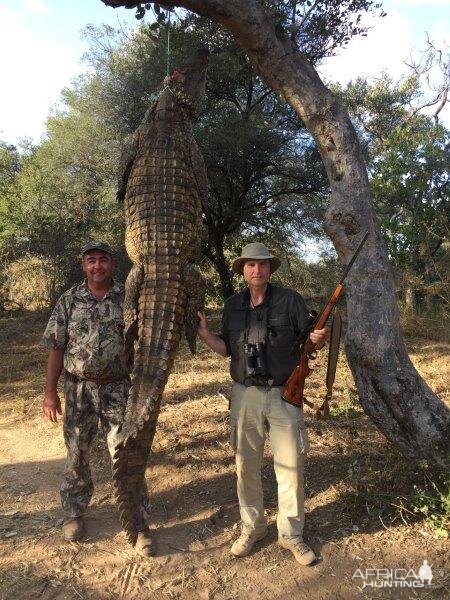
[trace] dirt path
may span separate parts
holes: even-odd
[[[262,477],[271,531],[250,556],[236,561],[229,556],[229,543],[237,535],[238,512],[236,502],[233,457],[227,444],[227,405],[221,394],[228,394],[229,384],[225,364],[205,350],[194,360],[183,349],[170,379],[147,474],[153,509],[153,523],[159,554],[149,561],[135,556],[117,522],[106,445],[99,437],[92,454],[95,492],[87,518],[88,538],[82,543],[64,543],[60,531],[62,517],[57,490],[64,466],[65,454],[60,423],[57,427],[41,420],[40,394],[45,356],[37,344],[43,318],[28,316],[8,320],[2,354],[0,429],[0,597],[6,599],[152,598],[246,599],[311,598],[320,600],[343,598],[448,598],[448,552],[445,539],[437,538],[424,522],[402,522],[407,514],[392,507],[394,500],[411,489],[411,476],[406,465],[351,402],[351,380],[344,364],[336,392],[345,411],[337,412],[325,424],[307,416],[312,448],[307,465],[305,537],[321,557],[314,567],[303,568],[294,563],[289,553],[276,544],[276,488],[268,447]],[[356,570],[400,568],[417,572],[425,558],[433,568],[432,587],[397,589],[366,587],[362,592],[357,588],[363,584],[361,576],[351,579]],[[321,395],[315,379],[310,385],[309,396]],[[417,354],[417,362],[426,361],[426,351]]]

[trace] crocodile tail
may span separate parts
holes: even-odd
[[[135,546],[138,532],[147,526],[147,517],[143,500],[147,494],[145,482],[145,473],[149,451],[156,426],[156,419],[154,426],[147,427],[138,432],[137,437],[131,437],[119,444],[116,448],[113,460],[113,478],[118,505],[120,521],[130,543]]]
[[[186,306],[186,295],[180,276],[175,273],[164,278],[159,274],[154,280],[144,276],[138,303],[138,337],[135,346],[131,385],[124,422],[122,426],[122,434],[124,438],[133,437],[141,430],[152,415],[166,384],[180,340]]]
[[[176,350],[180,340],[186,301],[186,296],[180,279],[172,275],[172,278],[163,279],[159,276],[157,281],[144,278],[139,298],[138,315],[138,339],[135,345],[134,362],[130,390],[125,417],[121,430],[121,442],[116,448],[113,463],[113,477],[119,509],[120,520],[130,542],[135,545],[138,531],[147,526],[143,515],[142,499],[146,492],[145,485],[145,473],[147,461],[156,427],[162,394],[173,363]]]

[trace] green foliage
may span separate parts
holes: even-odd
[[[177,25],[170,28],[172,66],[183,64],[198,46],[208,46],[211,52],[205,102],[198,122],[195,126],[195,134],[205,159],[209,181],[209,209],[205,219],[204,253],[219,273],[221,293],[225,297],[233,292],[232,277],[224,255],[236,237],[276,238],[279,244],[290,248],[297,234],[315,231],[322,217],[324,192],[328,186],[318,153],[310,136],[292,115],[292,110],[276,95],[268,91],[252,70],[248,59],[229,34],[210,21],[189,14]],[[72,102],[81,110],[94,110],[105,122],[114,124],[116,138],[120,139],[136,127],[152,100],[156,97],[165,74],[166,52],[165,30],[157,30],[151,25],[145,25],[130,38],[117,37],[108,29],[87,31],[93,46],[88,58],[96,73],[89,82],[81,81],[78,89],[72,92]]]
[[[422,97],[420,78],[415,75],[406,78],[396,86],[386,75],[371,85],[361,78],[348,86],[342,93],[361,136],[368,161],[369,173],[374,205],[393,264],[397,270],[399,283],[404,298],[416,311],[422,307],[429,310],[431,301],[448,302],[448,288],[446,282],[446,272],[448,265],[448,209],[450,197],[450,132],[432,118],[421,113],[421,103],[426,104]]]
[[[425,472],[423,484],[413,486],[414,492],[410,502],[412,508],[414,513],[422,515],[428,523],[440,537],[448,537],[450,529],[450,477],[448,473],[441,473],[434,477],[431,477]]]
[[[315,267],[308,267],[298,256],[297,245],[300,238],[322,235],[322,225],[329,189],[324,169],[313,141],[289,106],[277,94],[270,92],[254,73],[248,59],[228,32],[206,19],[185,12],[170,28],[171,49],[170,68],[184,63],[199,45],[207,45],[211,52],[206,98],[194,133],[204,154],[209,178],[209,211],[205,218],[203,249],[205,269],[212,265],[210,293],[227,297],[236,285],[229,267],[230,261],[247,241],[259,239],[290,261],[277,274],[285,283],[303,291],[313,305],[325,298],[338,280],[338,262],[326,258]],[[0,261],[3,280],[8,264],[25,253],[57,259],[61,269],[67,273],[67,284],[79,278],[78,251],[87,237],[103,237],[118,249],[122,272],[128,267],[122,246],[123,228],[121,209],[115,201],[115,171],[123,137],[135,129],[158,94],[167,69],[166,24],[142,26],[131,35],[104,25],[100,28],[88,27],[85,34],[91,45],[86,60],[92,69],[61,94],[65,107],[49,116],[46,139],[38,146],[18,149],[0,143]],[[396,86],[386,77],[372,85],[360,79],[343,91],[364,144],[368,160],[375,207],[396,268],[402,271],[404,295],[409,287],[416,296],[427,294],[439,299],[446,296],[444,284],[447,186],[450,145],[447,131],[410,107],[420,99],[418,78],[411,77]],[[362,32],[358,21],[360,13],[379,9],[373,2],[301,2],[270,0],[265,5],[280,26],[279,35],[289,35],[317,61],[351,36]]]
[[[322,309],[325,303],[336,286],[342,274],[342,270],[338,259],[324,254],[320,260],[315,263],[309,263],[302,259],[292,250],[287,261],[283,263],[279,270],[273,275],[273,281],[301,291],[310,308],[318,311]]]
[[[445,237],[448,224],[446,219],[445,206],[450,198],[447,188],[450,159],[450,135],[442,126],[434,124],[426,117],[419,116],[393,128],[386,142],[378,144],[376,156],[371,169],[371,185],[375,202],[381,219],[381,223],[387,234],[390,253],[398,267],[410,266],[413,270],[421,267],[417,263],[429,257],[442,242]]]
[[[354,457],[348,471],[348,482],[353,489],[354,500],[369,516],[377,518],[386,528],[396,523],[406,525],[420,520],[433,531],[436,536],[447,538],[450,530],[450,473],[434,467],[424,460],[418,462],[410,461],[407,465],[395,449],[386,447],[382,455],[371,457],[379,462],[379,469],[375,470],[372,462],[372,469],[368,470],[368,457]]]
[[[344,389],[344,397],[340,398],[338,402],[331,402],[330,407],[330,415],[333,417],[343,416],[347,419],[353,419],[361,414],[361,408],[359,404],[357,392],[352,388],[348,387]],[[353,470],[349,472],[353,476],[354,472]]]
[[[303,53],[314,63],[334,54],[338,48],[342,48],[355,36],[367,34],[368,27],[362,25],[361,18],[364,13],[373,13],[379,17],[386,16],[380,4],[369,0],[264,0],[264,4],[278,26],[278,35],[292,40]]]
[[[412,485],[412,493],[402,498],[401,509],[408,515],[409,519],[422,518],[429,527],[434,531],[437,536],[447,538],[450,531],[450,477],[448,473],[437,471],[433,472],[426,461],[422,461],[414,472],[418,475],[419,483]]]
[[[159,91],[159,87],[166,73],[166,52],[163,38],[156,38],[149,26],[144,25],[133,33],[130,38],[124,33],[105,26],[98,28],[89,25],[83,33],[90,44],[90,49],[85,58],[88,64],[95,70],[90,77],[82,77],[75,88],[69,91],[71,104],[76,107],[81,113],[94,114],[105,126],[110,127],[117,143],[126,135],[134,131],[139,124],[146,111],[153,102],[155,92]],[[173,36],[176,45],[176,37],[174,32]]]
[[[18,181],[18,177],[21,167],[21,157],[16,147],[0,141],[0,240],[8,235],[11,229],[11,224],[8,217],[9,207],[11,201],[17,195]]]
[[[9,264],[26,253],[53,260],[65,274],[65,278],[57,280],[62,288],[80,278],[78,259],[80,248],[89,237],[104,237],[116,248],[120,243],[122,233],[120,212],[115,199],[114,171],[119,147],[102,123],[93,115],[79,112],[68,105],[66,111],[53,114],[48,118],[46,139],[37,147],[24,148],[17,161],[18,166],[15,170],[13,188],[7,193],[2,189],[1,200],[0,223],[6,223],[1,229],[0,257],[4,274]],[[13,285],[11,274],[8,278],[9,286]]]
[[[290,40],[298,47],[305,56],[314,63],[325,57],[334,54],[338,48],[346,45],[352,37],[359,35],[366,36],[369,27],[361,25],[361,18],[364,13],[373,13],[380,17],[386,16],[380,4],[370,0],[261,0],[261,4],[272,19],[276,33],[281,39]],[[147,10],[152,12],[156,20],[150,27],[152,32],[157,33],[167,25],[168,19],[164,4],[152,3],[137,6],[135,15],[137,19],[142,19]],[[169,10],[176,16],[174,9]]]

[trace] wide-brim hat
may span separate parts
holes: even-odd
[[[281,264],[281,260],[277,257],[271,254],[267,247],[262,243],[258,242],[254,242],[246,245],[241,252],[241,256],[235,259],[232,264],[232,270],[236,273],[242,275],[244,263],[248,260],[269,260],[271,267],[271,273],[275,272]]]

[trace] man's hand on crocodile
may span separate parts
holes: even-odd
[[[206,318],[204,313],[199,311],[197,314],[198,316],[198,333],[201,338],[203,338],[206,333],[207,335],[208,331],[208,330]]]

